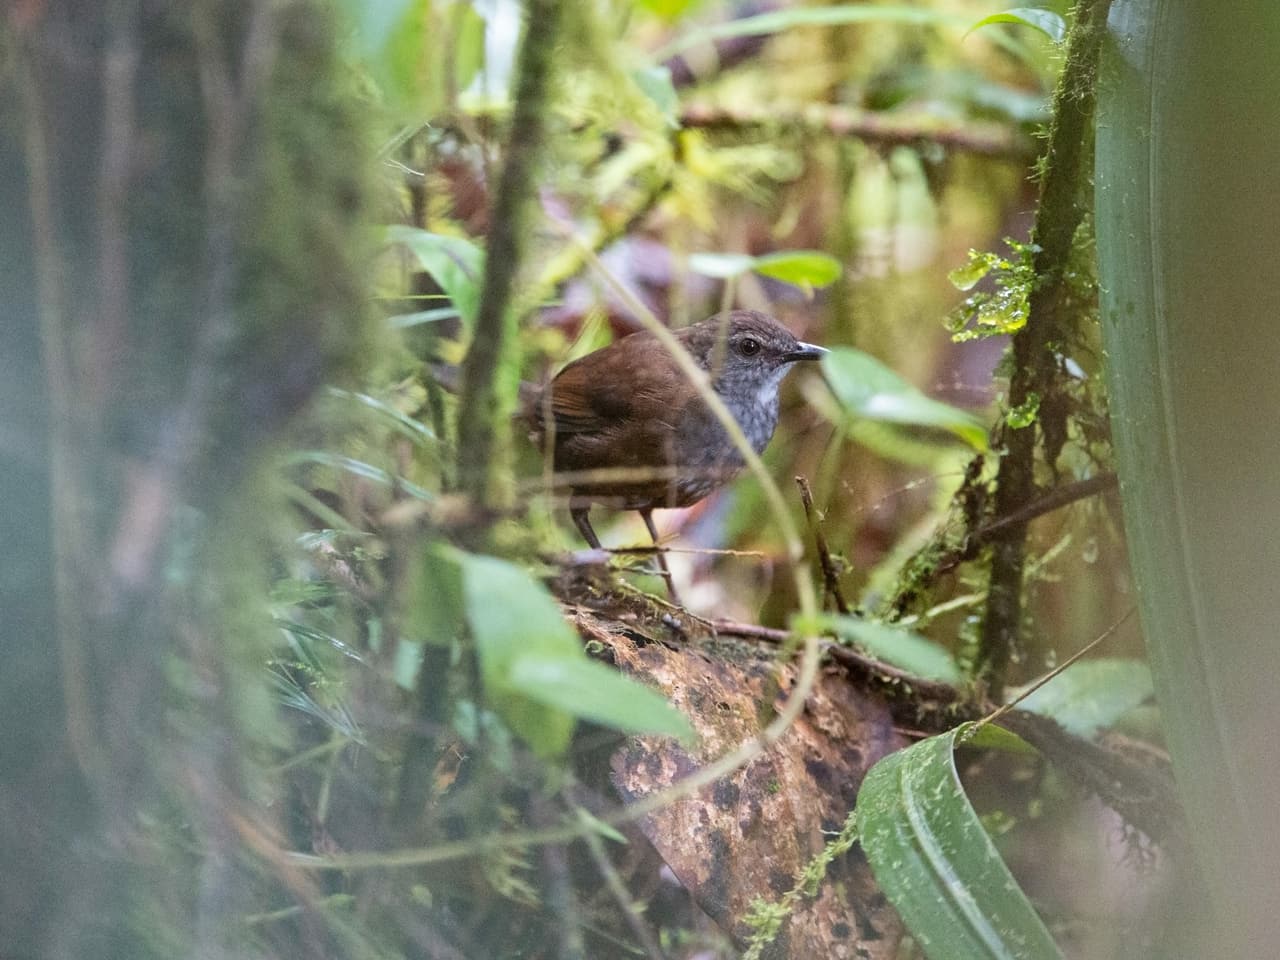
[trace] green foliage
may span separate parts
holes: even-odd
[[[861,787],[856,811],[863,847],[879,885],[902,916],[913,937],[931,960],[1036,960],[1061,956],[1047,930],[1016,883],[966,797],[954,763],[954,751],[970,727],[964,726],[891,754],[874,766]]]
[[[729,253],[700,253],[689,256],[689,269],[705,276],[726,279],[732,279],[750,272],[796,286],[808,293],[815,288],[827,287],[841,277],[842,266],[836,258],[819,251],[777,251],[758,256]]]
[[[473,327],[478,308],[485,261],[484,251],[473,243],[461,237],[441,234],[403,225],[395,224],[384,228],[387,243],[404,245],[414,256],[420,265],[437,283],[468,330]],[[450,314],[432,313],[430,319],[442,319]]]
[[[411,122],[424,116],[431,117],[453,106],[458,93],[472,81],[483,62],[485,22],[472,4],[463,0],[341,0],[354,28],[354,50],[377,84],[393,116]]]
[[[521,568],[497,558],[453,553],[460,570],[467,620],[478,654],[487,696],[512,729],[544,757],[562,754],[572,733],[574,716],[630,732],[651,732],[691,739],[692,731],[687,720],[659,695],[586,658],[581,642],[550,595]]]
[[[1099,658],[1078,662],[1018,703],[1019,708],[1053,718],[1065,729],[1082,737],[1092,737],[1100,730],[1111,728],[1127,714],[1151,698],[1153,693],[1150,670],[1144,662],[1133,660]],[[1015,689],[1008,692],[1011,699],[1017,698],[1019,691]]]
[[[971,29],[976,30],[989,25],[1007,23],[1026,26],[1038,31],[1056,44],[1061,44],[1066,37],[1066,22],[1064,17],[1055,11],[1036,7],[1018,7],[988,16],[978,21]]]
[[[1037,249],[1033,244],[1026,244],[1006,239],[1013,256],[1004,257],[988,252],[970,251],[968,263],[947,275],[956,288],[967,293],[989,276],[994,290],[971,293],[951,314],[946,323],[955,341],[960,342],[1015,333],[1026,324],[1028,316],[1028,301],[1035,278],[1033,262]]]
[[[963,674],[952,656],[943,648],[913,631],[887,623],[864,619],[859,617],[830,615],[826,619],[826,627],[835,631],[842,640],[851,641],[877,658],[922,678],[956,684],[963,682]]]
[[[826,380],[839,405],[839,413],[832,410],[823,411],[836,423],[847,423],[849,417],[858,417],[882,423],[933,428],[954,435],[979,452],[986,449],[986,431],[982,422],[972,415],[930,398],[871,356],[851,348],[834,348],[821,361]]]

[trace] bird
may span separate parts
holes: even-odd
[[[655,333],[641,330],[567,364],[545,386],[522,390],[521,407],[536,444],[551,456],[554,472],[568,489],[570,516],[583,538],[594,550],[602,547],[588,516],[593,503],[639,512],[655,545],[659,542],[652,514],[655,509],[689,507],[734,478],[746,466],[743,456],[698,389]],[[755,310],[731,310],[673,332],[741,428],[757,455],[768,445],[778,423],[780,384],[795,363],[820,360],[826,349],[800,341],[772,316]],[[663,554],[657,556],[672,599],[676,592]]]

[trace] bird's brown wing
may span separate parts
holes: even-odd
[[[679,413],[672,405],[671,366],[650,336],[639,334],[622,339],[605,349],[583,357],[565,367],[534,401],[531,414],[537,424],[544,426],[548,406],[558,435],[615,431],[622,424],[637,423],[674,424]]]

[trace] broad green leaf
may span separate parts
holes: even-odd
[[[1280,769],[1275,680],[1280,673],[1276,590],[1272,585],[1280,539],[1280,436],[1270,422],[1280,402],[1275,276],[1280,257],[1280,191],[1265,186],[1280,150],[1275,98],[1280,87],[1280,5],[1271,0],[1244,0],[1223,16],[1174,0],[1113,5],[1099,82],[1096,209],[1100,300],[1110,411],[1129,553],[1155,686],[1188,825],[1220,922],[1196,956],[1264,956],[1280,932],[1275,896],[1280,834],[1275,828],[1276,771]]]
[[[472,328],[478,308],[484,269],[484,251],[473,243],[462,238],[427,231],[403,225],[389,225],[385,233],[387,243],[403,243],[416,257],[425,271],[430,274],[450,300],[468,329]]]
[[[878,421],[934,428],[950,432],[977,450],[986,450],[987,435],[982,423],[972,415],[926,396],[871,356],[851,348],[833,348],[821,361],[827,382],[845,412],[852,415]]]
[[[972,30],[977,30],[985,26],[1000,23],[1009,23],[1030,27],[1043,34],[1055,43],[1062,43],[1066,34],[1066,21],[1061,15],[1052,10],[1030,7],[1020,7],[987,16],[973,25]]]
[[[1083,737],[1092,737],[1098,730],[1111,727],[1119,718],[1151,697],[1153,693],[1150,671],[1146,664],[1138,660],[1115,659],[1087,659],[1072,666],[1020,702],[1020,708],[1052,718],[1069,731]],[[1019,691],[1011,690],[1010,697],[1015,697]]]
[[[558,605],[545,588],[520,567],[500,559],[451,551],[461,569],[466,614],[480,659],[482,678],[494,708],[520,737],[543,756],[560,755],[568,745],[576,718],[584,718],[628,732],[645,732],[690,738],[693,734],[687,720],[659,694],[601,664],[588,660],[577,635],[567,624]]]
[[[600,663],[581,657],[549,657],[536,654],[523,654],[514,661],[508,680],[509,686],[530,698],[578,717],[628,733],[649,733],[673,736],[691,742],[693,732],[688,720],[661,694]]]
[[[805,288],[828,286],[840,277],[842,270],[839,260],[827,254],[815,251],[781,251],[758,257],[752,267],[755,272],[771,278]]]
[[[829,616],[828,625],[843,640],[852,641],[877,658],[922,678],[958,684],[964,679],[963,674],[948,651],[920,635],[904,628],[851,616]]]
[[[881,759],[870,771],[859,790],[856,813],[862,845],[879,886],[897,909],[915,940],[931,960],[1054,960],[1062,955],[1007,868],[964,793],[952,755],[967,726],[927,739]]]
[[[437,646],[449,645],[461,636],[466,617],[461,569],[454,551],[441,543],[435,542],[428,545],[411,558],[404,573],[407,597],[401,617],[400,632],[410,640]]]
[[[549,593],[523,569],[502,559],[452,552],[461,568],[465,611],[478,654],[485,691],[493,707],[514,732],[542,756],[557,756],[567,749],[575,723],[571,714],[535,700],[511,687],[512,666],[520,656],[539,656],[550,660],[585,656],[579,641]]]

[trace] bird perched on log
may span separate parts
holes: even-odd
[[[736,476],[746,466],[742,454],[704,399],[662,342],[651,332],[636,332],[568,364],[546,386],[522,388],[521,407],[540,446],[551,451],[554,470],[570,493],[570,515],[585,540],[597,550],[601,546],[588,517],[591,503],[639,511],[655,544],[659,541],[652,517],[653,509],[691,506]],[[818,360],[826,349],[799,341],[774,318],[758,311],[728,311],[673,333],[708,379],[709,386],[726,405],[756,453],[763,451],[773,435],[779,415],[779,386],[794,362]],[[657,557],[674,599],[671,578],[662,553]]]

